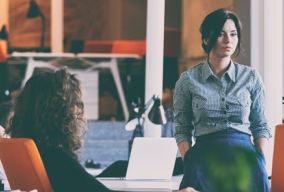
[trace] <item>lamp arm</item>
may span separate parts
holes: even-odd
[[[157,95],[154,94],[148,101],[144,106],[144,111],[146,111],[150,105],[155,99],[156,97],[157,99]]]

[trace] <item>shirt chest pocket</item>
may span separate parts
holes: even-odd
[[[242,92],[238,94],[230,97],[229,96],[227,105],[228,107],[228,111],[230,115],[229,118],[230,121],[236,123],[242,123],[247,122],[250,114],[250,108],[252,101],[251,103],[250,94],[247,92]]]
[[[251,105],[251,101],[250,96],[248,93],[242,92],[239,94],[238,94],[236,98],[238,103],[242,106],[245,107],[247,107]]]
[[[199,98],[193,98],[192,102],[192,106],[194,119],[206,118],[207,117],[206,106],[207,101],[205,99]]]
[[[201,98],[193,98],[192,105],[193,110],[202,110],[206,108],[206,100]]]
[[[218,102],[214,102],[213,99],[211,99],[215,97],[213,97],[210,99],[208,99],[196,97],[195,99],[194,97],[192,101],[193,115],[195,122],[199,122],[206,123],[205,127],[206,126],[212,126],[216,124],[215,117],[216,111],[220,108],[216,105],[218,105]]]

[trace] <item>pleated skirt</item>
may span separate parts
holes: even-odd
[[[196,138],[196,144],[187,151],[184,157],[184,175],[179,189],[183,189],[187,187],[192,187],[198,191],[207,192],[261,192],[270,192],[270,186],[265,166],[266,162],[263,153],[258,150],[252,143],[249,135],[238,132],[219,132],[201,136]]]

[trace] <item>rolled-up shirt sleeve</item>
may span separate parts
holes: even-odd
[[[179,79],[176,83],[175,89],[175,93],[173,97],[173,103],[175,116],[174,120],[176,124],[174,136],[178,145],[180,142],[187,141],[191,143],[192,133],[194,127],[192,122],[193,118],[192,105],[192,96],[189,89],[189,78],[186,72],[185,72],[183,73],[182,73]]]
[[[250,125],[250,129],[254,138],[254,139],[263,138],[267,138],[267,139],[272,137],[271,133],[271,129],[268,126],[267,119],[265,113],[265,94],[264,85],[260,76],[255,70],[254,73],[255,71],[254,77],[255,77],[252,84],[251,101],[252,100],[250,116],[249,115]]]

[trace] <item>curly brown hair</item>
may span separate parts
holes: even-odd
[[[14,103],[11,99],[11,101],[1,103],[0,106],[0,125],[5,129],[7,129],[9,127],[10,123],[10,117],[14,116],[13,115],[14,109]]]
[[[68,152],[78,160],[77,150],[82,146],[82,138],[85,131],[85,122],[83,117],[84,111],[84,105],[81,98],[82,97],[79,80],[77,79],[75,75],[70,74],[66,68],[63,68],[55,72],[48,72],[40,73],[31,77],[27,82],[21,93],[15,100],[15,111],[12,119],[10,128],[6,132],[11,134],[11,138],[30,138],[34,140],[40,151],[52,147],[61,147]]]

